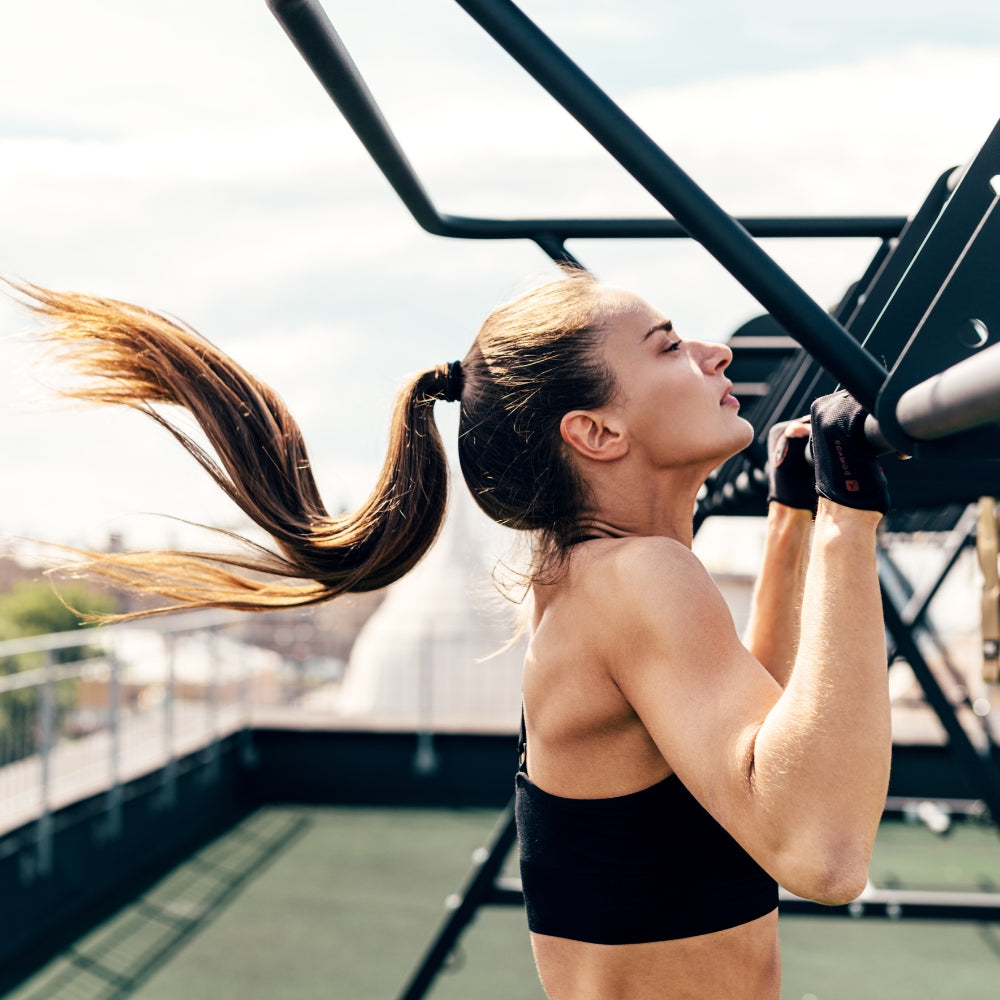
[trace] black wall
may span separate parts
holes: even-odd
[[[50,871],[38,871],[35,822],[0,838],[0,995],[93,925],[109,915],[180,861],[262,804],[271,802],[503,808],[512,794],[516,757],[515,735],[436,734],[431,742],[436,767],[422,774],[416,767],[419,739],[414,733],[258,729],[224,739],[214,751],[204,751],[176,762],[176,794],[172,801],[165,796],[165,772],[156,772],[122,787],[118,830],[109,827],[106,796],[97,796],[54,813]],[[891,797],[975,799],[979,794],[946,747],[896,747],[890,793]]]

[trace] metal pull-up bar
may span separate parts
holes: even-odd
[[[508,52],[675,218],[674,226],[664,225],[662,234],[643,221],[631,235],[664,235],[677,228],[702,244],[809,352],[870,410],[888,373],[849,333],[791,279],[757,244],[748,231],[707,196],[615,103],[509,0],[456,0]],[[379,153],[383,170],[423,226],[444,235],[427,194],[415,179],[413,172],[318,0],[268,0],[269,6],[322,84],[351,122],[363,126],[359,136],[373,155]],[[486,222],[494,237],[536,236],[523,225],[475,219],[476,227]],[[557,226],[565,236],[599,235],[597,221],[575,227]],[[472,220],[447,217],[453,226],[465,229]]]
[[[904,392],[896,405],[896,418],[906,433],[916,440],[924,441],[934,440],[1000,420],[1000,344],[993,345]]]
[[[903,393],[896,405],[896,420],[904,432],[916,442],[929,442],[1000,421],[1000,342],[914,386]],[[866,438],[882,453],[895,452],[897,448],[885,436],[876,418],[870,415],[865,422]]]
[[[898,234],[906,220],[893,218],[831,219],[733,219],[712,199],[510,0],[456,0],[608,153],[674,217],[662,219],[489,219],[443,214],[434,206],[318,0],[267,0],[269,7],[416,221],[432,234],[470,239],[531,239],[556,260],[574,260],[562,244],[569,238],[673,238],[686,235],[698,241],[830,374],[872,412],[889,377],[887,369],[765,253],[753,236],[875,236],[887,239]],[[995,352],[985,351],[911,389],[900,399],[895,423],[917,443],[998,421],[1000,413],[991,385],[1000,387],[1000,361]],[[886,450],[899,450],[898,433],[892,446],[871,418],[869,437]]]
[[[320,5],[316,0],[268,0],[268,5],[304,59],[418,224],[433,235],[469,239],[531,239],[557,259],[569,257],[561,243],[568,239],[688,238],[689,234],[673,218],[552,218],[500,219],[444,214],[436,208],[386,121],[351,56]],[[740,218],[739,223],[752,235],[759,238],[878,238],[886,241],[898,235],[907,221],[905,217],[887,216],[835,217]]]

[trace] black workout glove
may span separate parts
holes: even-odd
[[[809,435],[786,437],[785,432],[788,427],[797,424],[804,424],[803,419],[776,423],[770,430],[768,436],[768,503],[774,501],[793,508],[816,511],[817,499],[814,471],[806,456]]]
[[[817,492],[837,504],[858,509],[886,512],[889,505],[887,482],[878,462],[876,452],[865,438],[864,423],[868,414],[850,394],[842,390],[815,400],[811,406],[812,448]]]

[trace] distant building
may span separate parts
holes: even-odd
[[[23,565],[13,554],[0,556],[0,594],[8,591],[18,584],[24,582],[33,582],[42,578],[44,571],[43,567]]]
[[[321,661],[331,666],[328,672],[340,673],[346,664],[356,640],[366,622],[384,600],[387,592],[380,590],[368,593],[345,595],[334,600],[307,607],[248,614],[237,633],[242,641],[279,653],[287,663],[307,665]]]
[[[518,637],[519,608],[503,597],[493,584],[487,547],[472,525],[477,514],[465,492],[455,491],[446,524],[436,545],[414,571],[393,586],[357,638],[335,706],[341,716],[364,718],[374,724],[431,730],[509,731],[517,727],[521,697],[521,669],[525,648],[525,637]]]

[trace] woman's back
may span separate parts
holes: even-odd
[[[776,997],[779,983],[775,884],[682,786],[613,678],[642,634],[622,635],[631,600],[628,566],[650,547],[662,558],[687,560],[664,539],[598,539],[577,545],[557,582],[535,587],[534,630],[523,677],[528,750],[523,773],[517,777],[522,873],[535,953],[542,982],[551,997]]]

